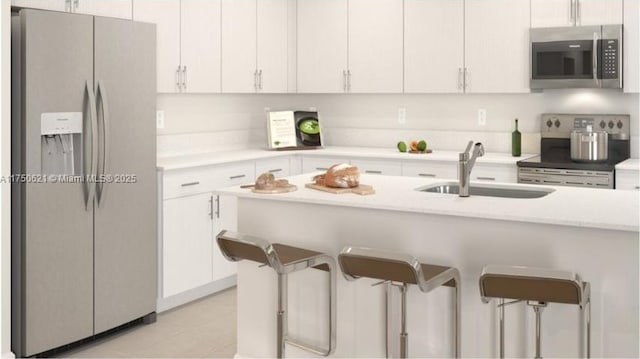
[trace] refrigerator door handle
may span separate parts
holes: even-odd
[[[85,209],[88,211],[93,209],[93,204],[95,197],[95,183],[97,168],[97,149],[96,142],[98,134],[97,133],[97,116],[96,99],[92,87],[87,79],[85,83],[85,91],[88,101],[88,114],[90,122],[91,132],[91,138],[87,139],[84,135],[84,156],[90,160],[89,167],[84,169],[84,182],[86,197]],[[87,156],[87,142],[90,147],[90,156]]]
[[[104,87],[98,79],[97,84],[97,100],[96,104],[99,105],[100,111],[100,124],[98,128],[100,134],[99,141],[100,145],[99,145],[98,172],[98,179],[96,182],[96,190],[97,206],[100,207],[103,202],[105,189],[108,182],[106,177],[109,148],[109,130],[110,118],[107,94]]]

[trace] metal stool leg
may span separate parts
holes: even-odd
[[[461,358],[461,297],[461,284],[458,279],[454,288],[455,292],[454,299],[454,315],[455,317],[453,322],[455,327],[454,334],[454,358]]]
[[[543,307],[537,306],[535,306],[534,309],[536,317],[536,353],[535,358],[538,359],[542,359],[541,352],[541,316]]]
[[[505,305],[504,298],[500,299],[499,309],[500,313],[499,326],[499,356],[501,359],[504,358],[504,323],[505,309]]]
[[[288,297],[287,286],[287,274],[278,274],[278,302],[277,325],[277,358],[284,358],[285,344],[288,329],[287,326],[287,301]]]
[[[400,345],[400,358],[408,358],[408,334],[406,331],[406,300],[407,284],[403,284],[400,288],[401,294],[401,322]]]

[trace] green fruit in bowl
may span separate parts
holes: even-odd
[[[400,152],[406,152],[407,150],[407,146],[405,142],[403,141],[401,141],[397,143],[397,147]]]
[[[426,141],[422,140],[420,141],[419,141],[417,146],[417,150],[422,152],[426,150],[427,149],[427,145]]]

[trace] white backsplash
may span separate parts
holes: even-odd
[[[308,95],[296,94],[287,95],[251,94],[240,95],[224,94],[159,94],[158,109],[165,111],[165,128],[158,131],[158,156],[220,151],[243,148],[266,148],[266,110],[298,109],[305,110],[312,108],[318,110],[323,130],[323,143],[327,145],[369,147],[394,147],[399,140],[425,139],[431,149],[460,150],[471,140],[483,143],[489,152],[510,152],[514,118],[519,118],[519,128],[522,133],[522,153],[539,153],[540,113],[627,113],[631,115],[632,157],[639,157],[639,105],[638,94],[629,94],[608,90],[554,90],[529,94],[502,94],[380,95],[335,94]],[[487,111],[487,126],[478,125],[477,112],[481,107]],[[406,124],[398,124],[398,108],[406,108]]]

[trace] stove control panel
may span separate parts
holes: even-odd
[[[541,114],[541,138],[570,138],[571,131],[578,130],[587,130],[590,128],[594,131],[605,131],[610,134],[612,139],[628,140],[630,133],[630,115],[580,114]]]

